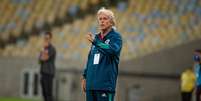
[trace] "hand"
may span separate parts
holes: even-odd
[[[90,31],[86,36],[86,38],[89,42],[93,42],[94,39],[92,33]]]
[[[85,93],[86,91],[86,79],[82,78],[81,83],[81,87],[83,92]]]
[[[41,53],[41,59],[44,61],[48,60],[49,56],[48,54],[48,50],[43,50]]]

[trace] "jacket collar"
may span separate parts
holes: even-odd
[[[100,31],[99,33],[98,36],[101,40],[105,40],[103,39],[106,38],[110,33],[114,32],[114,29],[112,27],[111,29],[103,38]]]

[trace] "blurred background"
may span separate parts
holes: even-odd
[[[57,68],[54,86],[54,96],[57,101],[84,101],[85,95],[81,92],[80,81],[81,74],[84,68],[90,46],[85,39],[86,32],[96,32],[98,28],[97,26],[96,13],[101,7],[105,7],[111,9],[115,14],[117,22],[117,30],[122,34],[123,40],[123,46],[120,63],[116,97],[116,101],[181,101],[180,80],[180,75],[185,69],[193,66],[193,50],[201,48],[201,0],[0,0],[0,101],[42,101],[39,71],[40,67],[38,63],[38,56],[43,44],[42,37],[45,31],[51,31],[53,34],[53,43],[57,49],[56,70]]]

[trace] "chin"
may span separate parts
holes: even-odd
[[[104,27],[99,29],[103,30],[107,30],[109,28]]]

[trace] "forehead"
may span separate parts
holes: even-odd
[[[103,13],[99,13],[97,16],[98,18],[103,17],[108,17],[106,18],[110,17],[105,13],[101,12]]]
[[[50,35],[46,34],[45,33],[44,38],[50,38]]]
[[[44,37],[49,37],[49,35],[47,34],[45,34]]]

